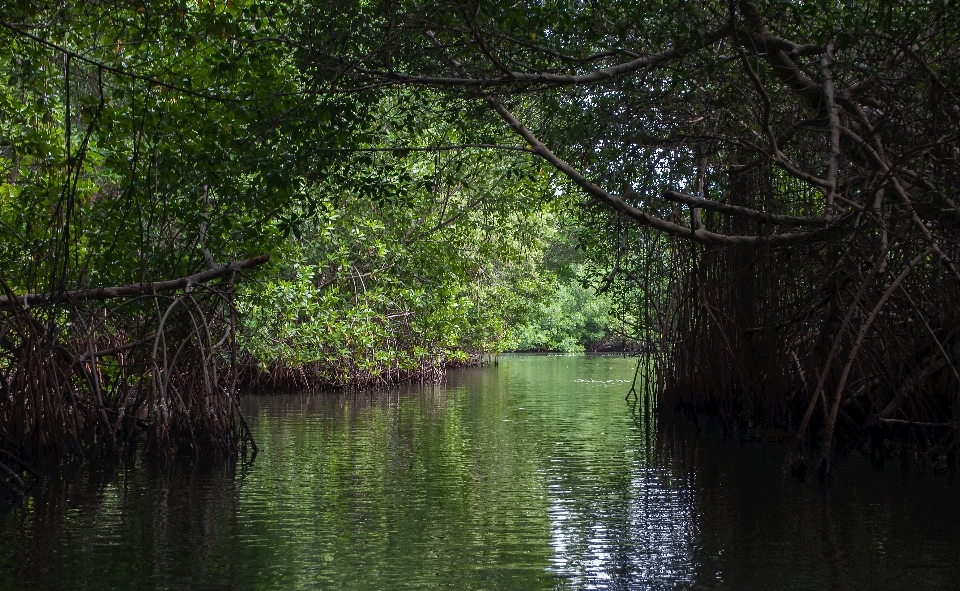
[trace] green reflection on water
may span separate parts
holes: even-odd
[[[616,441],[624,452],[631,423],[624,420],[623,381],[630,377],[631,361],[619,358],[554,357],[546,358],[505,358],[498,371],[467,371],[451,376],[451,386],[375,395],[364,394],[336,397],[261,397],[249,403],[263,451],[244,487],[240,509],[243,520],[239,535],[273,542],[257,545],[256,563],[269,566],[254,586],[266,585],[273,578],[294,573],[293,587],[321,582],[340,588],[394,588],[402,586],[521,589],[552,588],[558,584],[551,516],[550,476],[556,459],[571,454],[589,454],[592,466],[602,462],[596,452]],[[594,471],[613,481],[626,477],[621,465]],[[598,485],[597,475],[588,471],[577,477],[592,487]]]
[[[664,416],[653,429],[640,406],[623,401],[635,366],[630,358],[573,356],[505,356],[498,367],[450,372],[447,383],[380,392],[248,397],[244,404],[262,450],[252,466],[200,465],[181,460],[168,470],[132,464],[51,478],[25,506],[0,514],[0,591],[26,589],[535,589],[952,589],[960,578],[960,485],[948,475],[904,470],[851,456],[838,463],[838,481],[828,488],[793,480],[783,466],[791,447],[747,442]]]
[[[238,468],[178,465],[170,472],[136,467],[103,472],[89,471],[49,483],[28,506],[8,516],[2,529],[24,545],[0,558],[0,588],[370,589],[375,588],[540,589],[577,584],[557,558],[557,523],[586,506],[557,509],[578,486],[588,496],[610,483],[622,487],[629,479],[629,463],[636,452],[636,424],[625,412],[623,396],[632,375],[632,360],[615,357],[551,356],[506,356],[499,367],[451,372],[446,383],[372,393],[251,396],[244,403],[262,452],[252,466]],[[588,543],[570,539],[571,547]]]

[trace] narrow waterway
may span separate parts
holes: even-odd
[[[246,397],[244,404],[261,450],[253,465],[207,466],[180,461],[168,472],[134,464],[46,482],[26,506],[0,512],[0,589],[735,589],[960,589],[960,488],[953,477],[908,461],[878,463],[850,455],[839,463],[838,481],[829,487],[795,481],[784,470],[785,449],[774,444],[746,443],[675,421],[655,423],[639,404],[625,402],[635,361],[614,356],[507,355],[497,367],[452,371],[445,383],[378,392]]]

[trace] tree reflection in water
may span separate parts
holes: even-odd
[[[451,372],[446,383],[379,392],[252,396],[244,404],[262,451],[253,465],[198,465],[181,458],[167,470],[134,463],[111,469],[87,468],[47,481],[27,504],[0,516],[0,589],[314,589],[318,588],[621,589],[821,589],[947,589],[960,578],[960,519],[955,501],[959,489],[947,475],[931,475],[889,463],[882,466],[851,456],[839,462],[839,479],[830,488],[795,481],[784,469],[787,447],[723,436],[721,429],[646,414],[642,402],[622,400],[633,374],[633,360],[599,356],[505,356],[497,367]]]

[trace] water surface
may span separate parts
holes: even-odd
[[[880,465],[852,456],[839,462],[839,481],[829,487],[794,481],[784,470],[784,450],[773,444],[746,443],[675,421],[653,421],[639,404],[623,401],[633,375],[633,360],[612,356],[503,356],[498,367],[450,372],[446,383],[379,392],[246,397],[244,405],[261,450],[253,465],[209,466],[180,462],[170,471],[135,465],[49,481],[26,506],[0,514],[0,589],[960,589],[960,489],[949,476],[895,463]]]

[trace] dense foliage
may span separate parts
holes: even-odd
[[[552,273],[540,263],[551,236],[554,202],[546,193],[549,185],[532,162],[508,153],[409,151],[362,152],[328,167],[302,209],[301,221],[287,243],[275,277],[246,286],[239,303],[245,326],[240,347],[270,373],[262,378],[272,383],[310,379],[336,384],[390,380],[450,362],[474,362],[509,345],[513,326],[530,316],[550,290]],[[438,138],[406,132],[392,133],[388,143],[413,147]]]
[[[606,215],[582,216],[584,241],[594,261],[606,261],[610,288],[635,309],[636,332],[653,355],[659,402],[701,413],[715,413],[740,423],[795,429],[799,440],[817,431],[825,469],[835,434],[908,434],[951,450],[957,445],[960,410],[960,359],[957,178],[960,173],[960,83],[957,3],[929,0],[843,4],[824,2],[444,2],[371,3],[356,16],[372,25],[339,39],[310,26],[298,46],[318,77],[339,73],[344,87],[384,85],[425,88],[485,105],[501,121],[502,143],[520,142],[586,194]]]
[[[433,372],[445,362],[474,360],[507,347],[576,349],[623,336],[640,341],[654,362],[645,378],[662,403],[757,424],[820,432],[826,459],[837,431],[924,426],[924,438],[955,446],[960,407],[957,202],[960,65],[957,5],[936,0],[842,6],[827,2],[394,2],[325,0],[190,2],[161,0],[112,3],[12,2],[0,14],[0,191],[0,354],[5,392],[0,438],[67,450],[148,430],[158,450],[176,438],[221,431],[239,437],[233,402],[237,385],[371,382]],[[49,435],[68,417],[70,436]],[[127,284],[121,293],[82,290]],[[213,424],[193,420],[213,407]]]
[[[0,9],[0,242],[0,447],[17,457],[83,455],[90,449],[113,451],[144,439],[152,454],[234,452],[250,438],[236,402],[238,388],[384,383],[414,376],[435,377],[445,364],[478,361],[517,343],[516,332],[558,288],[557,269],[543,263],[569,195],[559,178],[515,147],[489,142],[499,131],[476,105],[441,94],[385,88],[341,89],[336,76],[324,79],[296,46],[311,22],[306,4],[251,1],[200,3],[161,1],[118,3],[12,2]]]

